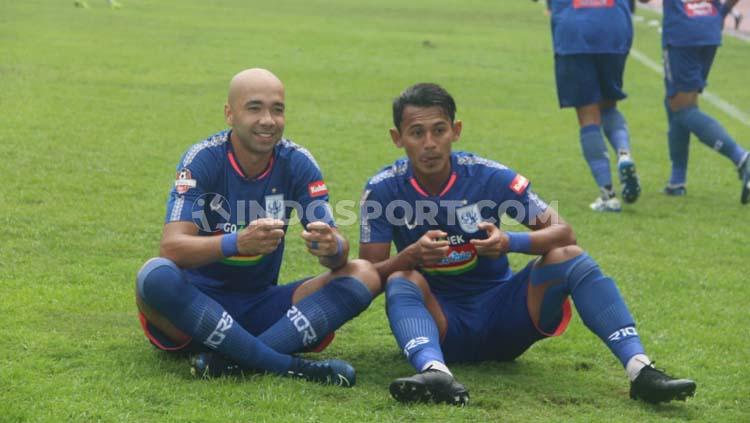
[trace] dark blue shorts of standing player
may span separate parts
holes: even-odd
[[[689,93],[690,92],[702,92],[707,85],[707,80],[718,46],[712,45],[710,46],[668,46],[663,52],[665,82],[667,97],[671,98],[679,92]]]
[[[561,108],[572,107],[579,107],[598,103],[604,100],[618,101],[626,98],[626,94],[623,90],[623,77],[627,54],[574,54],[572,55],[555,55],[555,72],[559,104]]]
[[[252,293],[233,291],[225,291],[206,287],[200,284],[193,284],[200,290],[223,306],[226,311],[246,330],[256,336],[262,333],[282,317],[292,305],[292,297],[297,287],[308,279],[303,279],[284,285],[272,285],[261,291]],[[139,313],[140,322],[146,336],[153,345],[159,349],[166,351],[183,352],[194,352],[208,350],[199,342],[195,342],[191,340],[179,345],[170,340],[164,333],[147,321],[143,314]]]
[[[497,285],[479,294],[458,298],[447,298],[436,295],[447,320],[448,329],[441,346],[447,362],[473,362],[490,360],[501,361],[510,361],[519,356],[535,342],[546,337],[561,335],[565,330],[571,318],[571,308],[568,298],[563,304],[562,317],[554,333],[544,333],[534,325],[528,312],[527,297],[529,278],[534,261],[530,261],[523,270],[517,273],[508,281]]]

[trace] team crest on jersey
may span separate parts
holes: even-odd
[[[195,179],[193,179],[190,170],[186,168],[182,168],[176,175],[175,187],[177,194],[183,194],[192,188],[196,187],[197,183]]]
[[[523,176],[519,174],[517,174],[510,184],[509,187],[512,191],[519,195],[523,194],[529,184],[529,180]]]
[[[476,203],[456,209],[456,215],[460,228],[467,233],[474,233],[478,231],[478,224],[481,220],[481,216],[478,205]]]
[[[283,194],[278,194],[274,195],[269,195],[265,196],[265,205],[266,217],[276,219],[283,220],[285,216],[284,198]]]
[[[327,185],[321,180],[308,184],[308,192],[311,197],[319,197],[328,194]]]

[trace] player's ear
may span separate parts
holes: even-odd
[[[224,110],[225,119],[226,123],[230,126],[234,126],[233,125],[232,113],[230,105],[227,103],[225,103]]]
[[[462,121],[458,120],[455,120],[453,124],[453,129],[454,137],[452,141],[453,142],[455,142],[459,140],[462,129]]]
[[[403,147],[403,144],[401,140],[401,135],[398,129],[396,128],[392,128],[389,130],[392,140],[396,147],[401,148]]]

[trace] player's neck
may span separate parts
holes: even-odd
[[[430,196],[438,196],[442,191],[449,180],[451,175],[451,166],[449,165],[438,173],[425,175],[414,169],[414,176],[417,182]]]
[[[234,142],[233,139],[232,144],[235,156],[245,176],[251,179],[256,177],[267,169],[274,151],[273,150],[267,153],[257,153],[250,151]]]

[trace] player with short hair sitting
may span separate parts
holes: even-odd
[[[436,84],[418,84],[406,89],[393,103],[394,128],[389,131],[395,146],[403,148],[408,156],[381,170],[367,182],[361,205],[360,257],[372,261],[385,282],[387,315],[396,341],[418,373],[410,377],[396,379],[390,386],[391,395],[400,402],[431,401],[462,405],[469,401],[468,389],[456,381],[445,363],[515,359],[538,340],[563,333],[571,315],[568,297],[572,298],[584,324],[601,339],[625,367],[631,383],[630,397],[654,403],[693,396],[696,386],[692,380],[674,379],[653,367],[642,346],[633,320],[613,280],[604,275],[596,262],[577,245],[571,226],[532,191],[529,179],[496,162],[466,152],[452,152],[452,144],[459,139],[463,123],[455,119],[456,106],[450,94]],[[509,268],[508,253],[520,253],[538,256],[516,274]],[[531,229],[531,233],[500,230],[499,216],[505,214]],[[391,241],[399,252],[391,257]]]
[[[363,311],[380,290],[380,280],[372,265],[364,260],[348,261],[349,244],[335,228],[328,201],[328,192],[317,163],[306,149],[282,137],[285,121],[284,87],[276,76],[264,69],[248,69],[237,74],[231,81],[224,111],[226,121],[231,128],[194,145],[184,154],[177,168],[177,179],[170,195],[160,248],[160,257],[149,260],[137,274],[136,297],[143,329],[151,342],[161,350],[199,352],[192,358],[193,372],[203,376],[214,376],[240,369],[256,369],[327,384],[351,386],[355,383],[355,370],[342,360],[308,361],[289,354],[312,349],[322,350],[332,339],[334,330]],[[292,208],[305,228],[301,235],[309,252],[331,271],[318,276],[279,286],[277,282]]]

